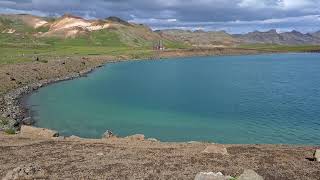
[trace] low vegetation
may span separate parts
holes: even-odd
[[[16,133],[15,129],[9,128],[11,129],[6,129],[4,132],[7,134],[12,135],[16,134]]]
[[[152,53],[153,45],[156,41],[162,39],[158,34],[153,32],[147,27],[140,25],[129,26],[118,25],[113,28],[104,29],[83,33],[75,37],[70,37],[66,38],[55,36],[42,36],[41,34],[48,32],[51,26],[43,26],[36,28],[30,27],[21,20],[19,16],[5,16],[0,16],[0,65],[34,61],[38,58],[41,60],[46,61],[56,58],[60,58],[74,56],[111,55],[115,56],[122,55],[126,55],[130,57],[144,57],[149,55]],[[183,43],[172,40],[164,39],[164,44],[166,48],[171,49],[189,48],[190,46]],[[54,22],[56,19],[44,19],[49,22]],[[7,30],[14,30],[14,33],[8,33]],[[26,18],[34,18],[28,16]]]

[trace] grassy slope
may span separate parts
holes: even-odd
[[[128,55],[133,58],[152,56],[152,50],[153,38],[157,37],[156,35],[145,28],[141,26],[123,28],[117,29],[103,30],[92,32],[88,35],[72,39],[46,38],[36,38],[33,34],[37,32],[44,32],[48,31],[48,27],[43,27],[36,29],[27,26],[20,20],[0,16],[0,64],[8,64],[32,61],[39,57],[44,60],[49,60],[52,58],[60,57],[79,56],[104,55]],[[165,40],[165,46],[170,49],[188,48],[188,46],[181,43],[168,40]],[[4,29],[16,29],[17,33],[9,34],[1,33]],[[147,34],[150,38],[142,37]]]

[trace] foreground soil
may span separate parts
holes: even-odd
[[[0,177],[4,177],[8,172],[18,166],[32,163],[40,167],[44,170],[45,174],[48,179],[194,179],[197,173],[202,172],[221,172],[226,175],[237,177],[246,169],[253,169],[267,180],[269,179],[294,180],[315,180],[320,178],[320,163],[308,160],[313,154],[315,147],[305,147],[278,145],[225,145],[229,155],[205,153],[202,151],[211,144],[203,143],[169,143],[153,142],[146,140],[133,140],[121,138],[94,140],[72,138],[60,139],[41,139],[26,137],[19,135],[7,135],[0,133]]]

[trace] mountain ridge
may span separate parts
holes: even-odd
[[[223,47],[238,46],[244,44],[265,44],[288,45],[320,45],[320,31],[312,33],[304,33],[294,30],[290,32],[283,32],[279,33],[274,29],[265,32],[255,31],[244,34],[230,34],[225,31],[203,31],[201,30],[195,31],[175,29],[171,29],[152,31],[150,27],[144,25],[128,22],[118,17],[112,16],[102,19],[89,20],[81,17],[70,14],[66,14],[60,17],[56,18],[41,17],[27,14],[2,14],[0,17],[0,33],[5,34],[27,34],[37,38],[58,38],[63,39],[85,37],[89,38],[93,34],[101,32],[106,33],[106,32],[115,33],[123,43],[127,44],[130,46],[151,46],[156,41],[163,40],[172,43],[179,43],[197,47]]]

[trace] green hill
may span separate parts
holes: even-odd
[[[126,22],[118,18],[114,17],[103,20],[95,20],[91,21],[69,15],[54,19],[45,18],[28,15],[0,15],[0,64],[31,61],[38,57],[42,57],[47,59],[64,56],[79,56],[102,55],[132,55],[137,58],[140,56],[146,56],[152,53],[153,43],[163,39],[166,49],[173,49],[188,48],[189,46],[181,42],[161,37],[158,33],[153,32],[152,30],[145,26]]]

